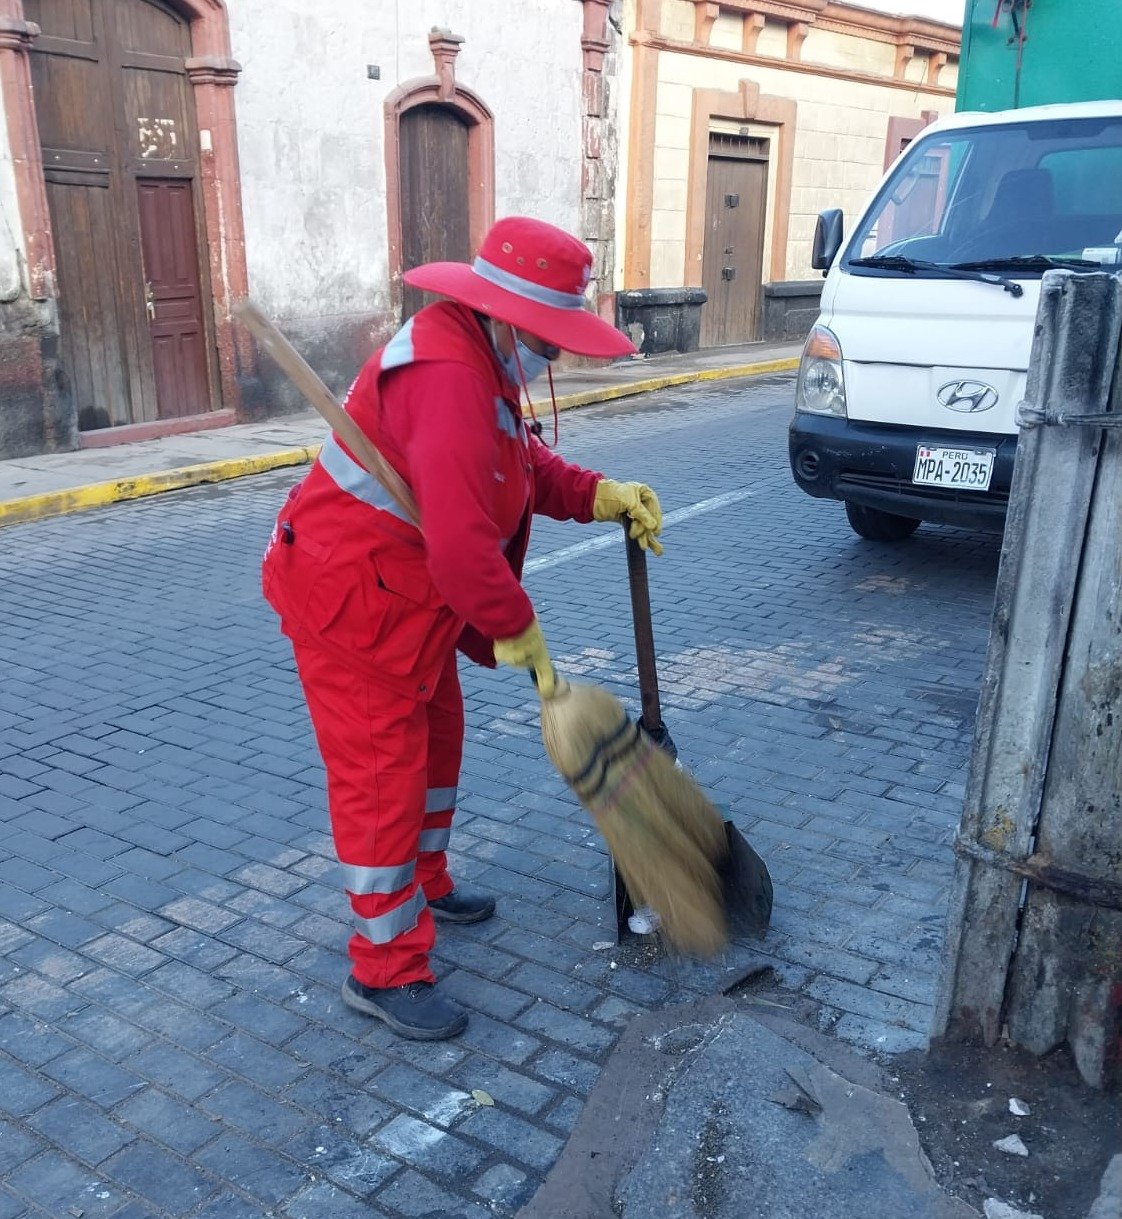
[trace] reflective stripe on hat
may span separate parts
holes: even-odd
[[[373,476],[347,454],[332,434],[323,443],[319,456],[320,465],[341,490],[374,507],[388,512],[408,524],[414,524],[397,503]]]
[[[426,898],[422,889],[417,888],[411,897],[397,907],[379,916],[367,917],[355,916],[355,926],[358,932],[375,944],[387,944],[405,932],[413,929],[416,925],[420,914],[426,904]]]
[[[411,861],[402,865],[388,866],[366,866],[347,864],[341,864],[344,876],[344,888],[353,895],[392,894],[406,888],[413,881],[415,872],[415,862]]]
[[[479,276],[499,287],[523,298],[539,304],[555,308],[570,310],[584,310],[584,296],[580,293],[570,293],[548,288],[499,268],[481,257],[476,257],[472,269]]]

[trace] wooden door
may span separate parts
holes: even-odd
[[[702,309],[701,346],[715,346],[755,341],[759,337],[768,172],[767,140],[715,134],[711,136],[707,183],[705,243],[703,253],[703,283],[708,299]]]
[[[191,53],[189,24],[162,0],[25,0],[26,15],[44,30],[32,45],[33,82],[58,266],[61,346],[65,386],[74,399],[81,431],[144,422],[213,409],[217,375],[205,258],[192,93],[184,63]],[[154,342],[167,339],[150,328],[145,266],[150,250],[175,249],[177,274],[183,275],[182,256],[191,247],[197,323],[201,328],[205,393],[199,393],[197,374],[185,399],[182,387],[158,369]],[[167,181],[177,187],[149,201],[146,234],[141,232],[141,185]]]
[[[191,183],[187,181],[139,179],[137,183],[146,302],[157,395],[161,417],[200,414],[210,407],[205,331]]]
[[[425,104],[405,111],[400,120],[400,188],[403,271],[424,263],[439,260],[471,261],[469,195],[468,126],[454,109],[437,104]],[[403,293],[403,318],[411,316],[427,302],[426,294],[405,286]]]

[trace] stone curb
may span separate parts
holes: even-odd
[[[182,489],[225,481],[286,467],[311,463],[319,452],[318,444],[244,457],[222,459],[163,471],[158,473],[104,481],[59,491],[43,493],[0,502],[0,526],[39,520]],[[798,358],[790,357],[724,367],[677,373],[565,395],[557,399],[558,410],[566,410],[691,384],[767,375],[790,371],[798,367]]]

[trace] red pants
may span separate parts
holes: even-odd
[[[342,866],[357,930],[348,944],[356,980],[369,987],[394,987],[418,980],[433,981],[427,961],[436,929],[426,901],[442,897],[453,888],[444,856],[454,811],[464,735],[464,713],[454,650],[450,651],[429,703],[391,692],[318,649],[294,643],[296,662],[327,776],[329,814],[336,851]]]

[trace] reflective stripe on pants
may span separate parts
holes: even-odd
[[[430,702],[424,703],[390,691],[324,652],[304,644],[294,644],[295,658],[327,776],[329,812],[333,836],[353,914],[355,933],[348,942],[355,978],[366,986],[386,987],[433,979],[427,961],[434,937],[434,924],[426,902],[444,895],[452,888],[444,852],[453,815],[463,740],[463,708],[454,652],[450,652]]]

